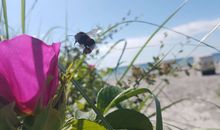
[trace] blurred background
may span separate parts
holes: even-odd
[[[130,0],[113,0],[109,1],[99,0],[26,0],[25,20],[26,24],[25,33],[41,39],[50,44],[54,42],[62,41],[62,54],[60,59],[67,65],[73,60],[78,64],[78,59],[82,59],[79,54],[81,53],[82,49],[78,44],[74,45],[75,40],[74,35],[79,32],[85,32],[96,40],[96,46],[91,55],[86,57],[86,63],[90,68],[94,66],[96,74],[91,74],[88,81],[85,81],[83,73],[89,73],[82,70],[75,72],[75,79],[86,85],[89,92],[94,99],[99,89],[104,87],[97,82],[100,80],[110,85],[118,85],[124,88],[134,86],[148,87],[157,94],[164,109],[163,114],[165,129],[185,129],[214,128],[220,128],[220,82],[219,78],[220,70],[220,28],[220,13],[220,0],[189,0],[186,5],[159,30],[149,42],[145,42],[151,37],[153,32],[160,27],[165,20],[180,6],[183,0],[138,0],[134,1]],[[22,33],[21,23],[20,1],[16,0],[7,0],[9,33],[11,38]],[[4,28],[5,24],[3,17],[3,9],[1,5],[0,34],[4,36],[6,32]],[[149,101],[149,106],[140,110],[147,115],[153,111],[154,105]],[[97,90],[88,86],[95,76],[98,81],[95,83]],[[96,73],[101,75],[101,79],[98,79]],[[80,95],[73,94],[75,98]],[[141,54],[137,54],[141,49]],[[128,69],[129,65],[133,68]],[[152,117],[152,121],[156,120]],[[127,76],[123,77],[124,73]],[[130,63],[134,60],[134,63]]]

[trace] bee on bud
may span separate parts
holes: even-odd
[[[75,37],[75,43],[73,44],[78,43],[82,46],[83,46],[84,50],[83,48],[83,54],[90,54],[95,47],[95,41],[91,38],[85,33],[84,32],[80,32],[76,34]]]

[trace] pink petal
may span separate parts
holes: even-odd
[[[33,112],[37,104],[39,103],[43,105],[47,105],[51,97],[54,95],[58,85],[58,56],[60,47],[60,43],[55,43],[51,45],[47,45],[42,41],[27,35],[21,35],[9,40],[7,40],[0,43],[0,97],[2,97],[9,102],[16,102],[17,107],[24,113],[29,113]]]

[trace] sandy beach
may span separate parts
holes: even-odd
[[[167,77],[171,84],[166,85],[162,92],[158,96],[160,100],[162,107],[163,107],[171,103],[180,99],[187,98],[187,99],[169,108],[163,112],[163,116],[164,124],[167,130],[174,130],[179,129],[190,130],[196,130],[202,128],[216,128],[220,129],[220,76],[217,71],[217,75],[202,76],[201,73],[194,70],[190,70],[190,77],[180,72],[178,77]],[[180,127],[178,128],[173,127],[169,125],[174,125]]]
[[[217,74],[213,75],[205,76],[201,76],[201,72],[191,69],[189,77],[184,72],[179,72],[177,77],[171,77],[173,76],[165,77],[169,80],[170,84],[164,86],[158,97],[161,103],[161,107],[164,107],[178,100],[186,99],[175,105],[167,109],[162,113],[163,117],[164,125],[165,130],[180,130],[178,129],[187,130],[203,130],[206,128],[216,128],[212,130],[220,129],[220,74],[220,70],[216,70]],[[153,103],[149,109],[141,111],[147,115],[155,111],[155,107]],[[149,86],[150,89],[153,90],[157,84],[157,83],[153,86],[146,85],[143,81],[140,86]],[[155,117],[150,119],[155,122]],[[158,90],[154,92],[156,93],[162,88],[158,88]]]

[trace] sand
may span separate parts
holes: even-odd
[[[201,128],[220,128],[220,76],[219,74],[207,76],[203,76],[198,72],[191,70],[191,75],[187,76],[181,73],[178,77],[174,78],[175,77],[168,77],[170,84],[165,87],[158,97],[159,97],[162,107],[163,107],[177,100],[185,98],[190,98],[187,100],[183,101],[180,103],[175,105],[168,109],[163,112],[163,119],[165,123],[171,124],[179,127],[178,129],[191,130]],[[169,126],[173,130],[177,129],[173,127]]]
[[[178,77],[167,77],[171,84],[166,85],[162,92],[158,96],[162,107],[163,107],[171,103],[180,99],[186,98],[189,100],[185,100],[163,111],[162,116],[163,114],[164,128],[166,130],[176,130],[180,129],[187,130],[194,130],[207,128],[217,128],[220,130],[220,76],[219,74],[207,76],[202,76],[200,72],[194,70],[190,70],[190,76],[186,76],[186,75],[180,72]],[[147,115],[156,110],[153,103],[149,109],[141,111]],[[140,86],[149,86],[143,82]],[[150,86],[149,87],[152,91],[155,86]],[[150,120],[155,121],[155,116]],[[175,128],[176,125],[179,128]],[[210,130],[216,130],[212,129]]]

